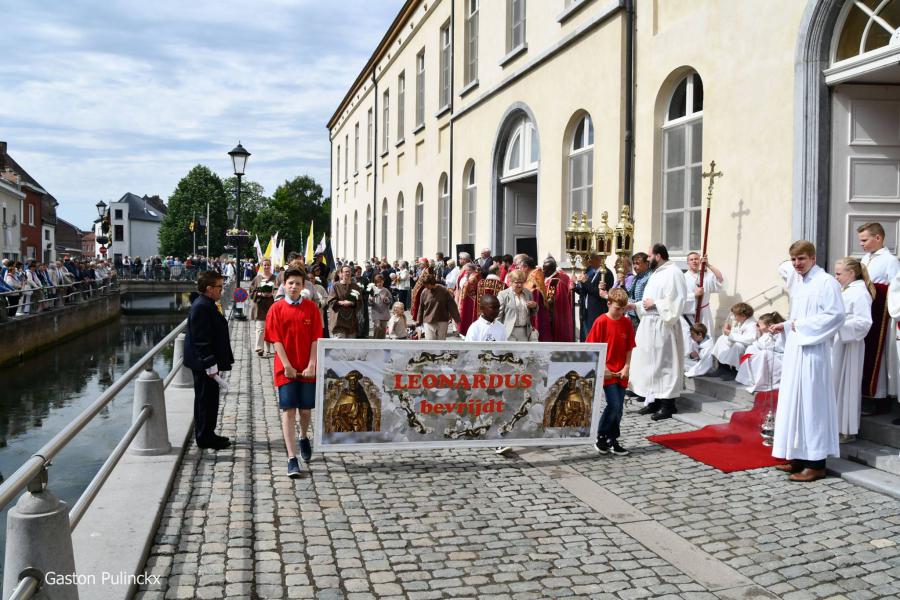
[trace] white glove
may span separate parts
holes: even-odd
[[[217,365],[214,365],[206,369],[206,373],[211,376],[215,376],[219,371]]]
[[[226,382],[217,373],[212,377],[216,382],[220,388],[220,393],[224,394],[228,392],[228,386]]]

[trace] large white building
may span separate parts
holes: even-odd
[[[4,259],[21,259],[20,250],[21,238],[19,225],[21,221],[25,194],[16,178],[0,177],[0,256]]]
[[[332,242],[336,255],[359,261],[373,255],[410,259],[469,243],[501,253],[536,245],[538,256],[563,254],[564,230],[573,210],[586,210],[595,226],[604,210],[613,224],[623,203],[632,206],[637,249],[644,250],[654,241],[663,241],[677,260],[701,245],[705,183],[700,174],[714,159],[725,176],[716,182],[709,240],[709,257],[728,277],[728,292],[716,301],[726,307],[741,299],[759,308],[782,301],[775,269],[793,239],[808,238],[817,244],[822,265],[857,251],[855,226],[871,219],[885,224],[888,246],[896,251],[900,207],[900,0],[408,0],[327,124],[332,148]]]
[[[159,255],[159,232],[164,214],[159,206],[149,202],[147,197],[141,197],[131,193],[126,193],[117,201],[109,204],[108,211],[110,226],[109,236],[110,242],[107,246],[107,257],[117,262],[127,255],[133,259],[137,257],[145,258]],[[95,232],[101,236],[99,219],[95,226]],[[94,255],[99,257],[99,244]]]

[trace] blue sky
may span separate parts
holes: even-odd
[[[209,1],[44,0],[3,3],[4,28],[0,41],[0,140],[7,141],[9,153],[60,202],[59,215],[84,229],[96,216],[95,203],[117,199],[126,192],[167,197],[194,164],[205,164],[224,178],[232,173],[228,152],[240,140],[251,154],[246,177],[262,184],[269,194],[286,179],[309,173],[328,190],[329,144],[325,124],[402,5],[402,0],[309,0]]]

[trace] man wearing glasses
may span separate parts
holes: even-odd
[[[230,439],[214,433],[217,420],[219,405],[219,372],[231,370],[234,359],[231,347],[227,322],[218,303],[222,296],[224,278],[215,271],[203,271],[198,278],[198,295],[192,303],[189,314],[184,353],[184,367],[192,369],[194,384],[194,421],[195,437],[198,447],[219,450],[230,447]]]

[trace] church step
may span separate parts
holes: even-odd
[[[900,476],[892,473],[873,468],[841,458],[831,457],[826,460],[828,473],[839,476],[852,484],[896,498],[900,500]]]
[[[685,391],[676,402],[679,411],[687,413],[701,413],[727,422],[734,412],[748,410],[752,408],[752,404],[724,400],[701,393]]]
[[[720,400],[745,404],[748,408],[753,406],[754,395],[746,390],[745,387],[732,381],[724,381],[716,377],[695,377],[691,378],[685,378],[685,391],[699,394]]]
[[[860,439],[855,442],[846,444],[840,444],[841,458],[864,464],[879,470],[891,473],[900,476],[900,459],[897,448],[875,443]]]
[[[871,416],[862,416],[860,423],[859,438],[885,446],[889,446],[896,449],[900,449],[900,426],[891,424],[891,421],[899,415],[895,412],[893,413]]]

